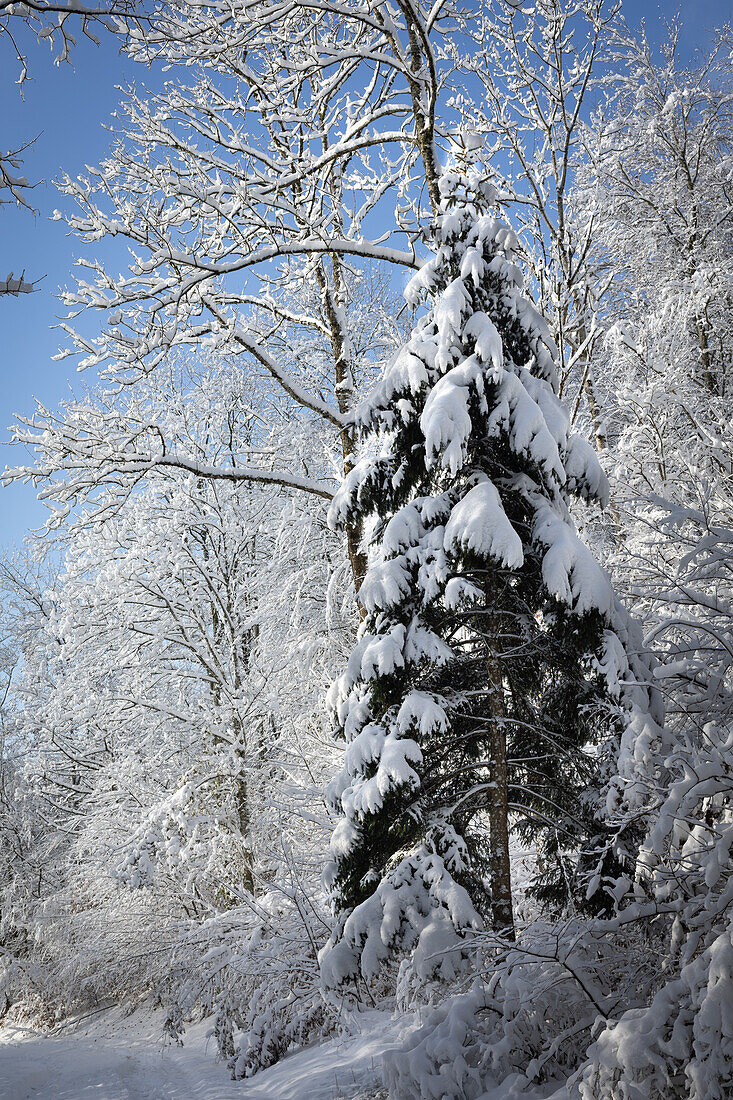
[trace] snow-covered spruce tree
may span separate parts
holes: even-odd
[[[659,732],[637,630],[615,598],[608,578],[577,534],[567,507],[571,496],[604,502],[607,484],[590,444],[573,433],[555,392],[553,348],[544,319],[522,293],[520,272],[513,260],[516,236],[490,213],[494,191],[477,168],[447,169],[441,177],[441,207],[433,228],[434,255],[410,282],[405,297],[415,308],[426,296],[431,307],[357,415],[366,454],[344,482],[331,507],[332,523],[370,521],[371,563],[359,595],[367,616],[345,671],[332,688],[330,701],[347,748],[343,769],[328,791],[340,819],[333,834],[328,878],[338,919],[322,958],[322,973],[329,986],[376,972],[393,950],[411,951],[417,973],[450,975],[462,931],[487,924],[511,939],[514,934],[508,842],[511,823],[522,838],[537,844],[542,870],[534,886],[541,899],[561,905],[572,895],[602,908],[609,901],[601,884],[627,855],[637,750],[647,760],[650,743]],[[624,804],[626,827],[621,833],[595,816],[605,777],[607,806]],[[608,782],[620,746],[625,776]]]

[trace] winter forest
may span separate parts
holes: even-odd
[[[83,36],[115,43],[140,68],[140,83],[122,90],[105,160],[57,181],[56,201],[79,258],[57,300],[60,353],[82,371],[69,398],[17,410],[4,453],[4,484],[29,484],[46,506],[46,526],[0,560],[0,1096],[105,1098],[348,1100],[729,1100],[733,1095],[733,36],[724,20],[690,61],[682,15],[648,29],[615,0],[101,0],[0,0],[2,80],[25,82],[49,55],[70,64]],[[23,149],[0,148],[0,204],[34,205]],[[7,318],[43,273],[17,270],[0,283],[0,314]],[[111,1058],[121,1031],[143,1018],[155,1034],[148,1053]],[[89,1021],[107,1021],[91,1064]],[[106,260],[111,242],[124,247],[124,268]],[[56,1084],[33,1084],[44,1057]]]

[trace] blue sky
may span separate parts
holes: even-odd
[[[25,268],[29,278],[45,277],[35,294],[16,298],[0,297],[0,437],[4,440],[15,413],[32,411],[34,395],[52,408],[74,386],[94,383],[94,377],[77,374],[73,358],[57,364],[52,359],[63,340],[63,334],[52,328],[62,309],[55,295],[59,286],[70,284],[73,261],[86,247],[68,233],[64,223],[49,220],[54,208],[64,203],[52,183],[62,169],[74,175],[103,158],[111,140],[106,127],[121,96],[116,86],[129,82],[145,85],[159,78],[127,60],[109,37],[98,48],[81,38],[70,65],[53,66],[48,45],[27,39],[30,79],[21,98],[16,84],[17,70],[6,44],[0,48],[0,143],[4,151],[17,147],[37,135],[36,143],[25,154],[25,175],[38,182],[30,196],[39,216],[8,206],[0,207],[0,278]],[[626,0],[626,20],[634,26],[645,18],[651,39],[658,36],[659,13],[671,18],[680,9],[685,23],[685,46],[690,53],[707,45],[709,28],[733,19],[733,0]],[[0,491],[0,547],[20,543],[27,528],[40,526],[46,513],[31,487],[13,487]],[[22,459],[6,448],[0,464]],[[119,269],[124,267],[125,253],[120,248]]]

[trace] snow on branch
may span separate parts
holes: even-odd
[[[228,461],[216,462],[217,454],[203,454],[193,441],[167,439],[160,425],[137,409],[122,411],[104,405],[104,394],[97,405],[76,402],[64,406],[59,414],[52,413],[39,403],[35,417],[19,418],[12,440],[36,451],[35,464],[5,468],[2,483],[29,482],[40,487],[38,497],[54,512],[47,525],[55,530],[79,505],[91,505],[93,518],[116,513],[139,484],[155,473],[172,472],[192,475],[198,479],[270,485],[306,493],[330,501],[334,495],[328,477],[315,477],[279,466],[276,454],[266,448],[249,448],[249,454],[243,451],[241,465],[238,454],[231,453]]]
[[[36,284],[25,281],[25,271],[16,279],[11,271],[5,280],[0,280],[0,295],[11,295],[16,296],[20,294],[24,294],[33,293]]]

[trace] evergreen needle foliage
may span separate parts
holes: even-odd
[[[359,594],[366,616],[356,647],[330,698],[346,746],[345,765],[329,792],[340,819],[333,835],[330,877],[338,920],[321,962],[327,981],[337,984],[361,973],[374,975],[393,949],[411,951],[419,973],[449,975],[459,962],[461,933],[491,924],[511,939],[513,922],[508,850],[510,828],[538,848],[542,870],[534,885],[539,898],[559,906],[572,899],[604,907],[603,877],[617,872],[630,839],[598,815],[606,756],[614,758],[632,710],[649,720],[648,668],[631,652],[639,640],[606,575],[577,534],[567,506],[572,496],[604,503],[608,486],[591,446],[572,431],[556,392],[553,344],[545,321],[523,294],[521,273],[514,260],[516,237],[492,214],[493,188],[476,168],[452,168],[440,178],[441,208],[432,230],[434,255],[410,284],[406,299],[416,308],[426,296],[431,307],[357,416],[366,452],[337,495],[330,512],[334,523],[371,523],[371,564]]]

